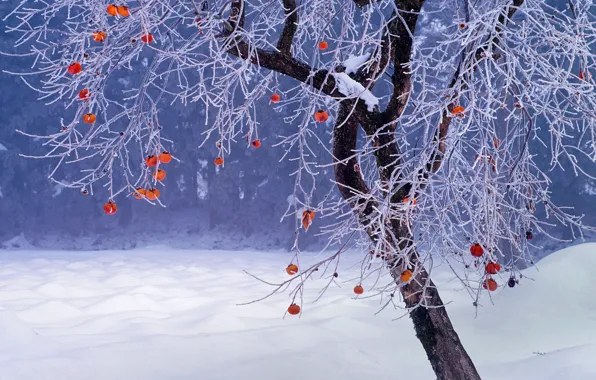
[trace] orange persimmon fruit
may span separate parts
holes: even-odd
[[[413,274],[411,270],[408,269],[403,272],[402,272],[400,276],[400,280],[403,282],[409,282]]]
[[[145,162],[148,167],[154,167],[156,166],[158,162],[158,158],[157,157],[153,155],[150,155],[146,157]]]
[[[88,100],[90,96],[90,91],[87,89],[83,89],[79,92],[78,97],[83,100]]]
[[[327,121],[328,117],[328,113],[323,110],[317,110],[319,111],[315,112],[314,117],[317,122],[323,122]]]
[[[483,247],[480,244],[476,243],[470,247],[470,253],[475,257],[480,257],[483,255],[484,251]]]
[[[151,43],[153,41],[153,37],[151,33],[147,33],[142,35],[141,40],[146,43]]]
[[[107,36],[105,31],[96,31],[92,33],[93,38],[95,42],[103,42],[105,41]]]
[[[356,285],[358,286],[355,286],[353,290],[355,294],[360,295],[364,293],[364,288],[360,285]]]
[[[295,275],[298,271],[299,270],[298,266],[294,264],[290,264],[286,269],[286,271],[288,274],[289,275]]]
[[[93,124],[96,120],[96,115],[92,113],[88,113],[83,115],[83,119],[84,123],[89,124]]]
[[[160,197],[160,192],[158,189],[154,188],[153,188],[151,189],[146,190],[145,194],[146,198],[153,201]]]
[[[288,308],[288,313],[291,315],[298,315],[300,312],[300,306],[299,306],[294,303],[292,303]]]
[[[69,74],[74,75],[80,73],[82,70],[82,65],[78,62],[74,62],[68,66],[67,70]]]
[[[459,105],[457,106],[455,106],[451,112],[454,115],[460,114],[464,113],[465,109],[463,106]]]
[[[403,202],[404,204],[407,203],[411,202],[412,205],[416,205],[417,204],[417,200],[415,198],[411,200],[409,199],[411,198],[408,197],[404,198]]]
[[[501,264],[489,262],[491,263],[486,264],[485,269],[488,274],[496,274],[500,271],[501,267],[500,265]]]
[[[153,178],[154,178],[159,181],[160,181],[166,178],[166,171],[162,169],[159,169],[153,173]]]
[[[495,280],[491,279],[486,279],[483,283],[483,288],[490,291],[493,291],[497,290],[498,286],[497,282]]]
[[[117,6],[114,4],[109,4],[106,9],[108,14],[111,16],[116,16],[118,12]]]
[[[116,213],[117,212],[117,208],[116,204],[112,201],[108,201],[105,205],[104,203],[104,212],[109,215],[112,215]]]
[[[122,17],[126,17],[130,16],[130,14],[129,7],[122,5],[121,5],[117,7],[117,13]]]
[[[137,199],[142,199],[145,197],[146,191],[146,190],[142,188],[138,188],[134,190],[133,196]]]
[[[171,162],[172,158],[171,154],[169,152],[165,151],[158,155],[159,161],[160,162],[166,164]]]

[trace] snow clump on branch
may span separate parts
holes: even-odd
[[[378,99],[367,89],[362,85],[354,80],[345,73],[332,73],[336,81],[336,85],[339,92],[348,97],[353,98],[360,98],[366,103],[368,111],[371,112],[373,111],[375,107],[378,107],[379,103]]]

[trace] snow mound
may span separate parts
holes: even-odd
[[[156,302],[152,300],[149,296],[141,294],[136,294],[132,295],[127,294],[123,295],[119,295],[108,298],[90,306],[85,310],[91,314],[111,314],[132,311],[143,311],[147,310],[154,311],[160,311],[161,309],[160,305]]]
[[[29,307],[15,313],[17,317],[26,322],[35,323],[53,323],[75,318],[79,318],[85,314],[81,310],[61,301],[47,301],[35,306]]]
[[[390,307],[376,316],[381,306],[378,299],[354,298],[351,279],[359,277],[359,254],[347,253],[342,260],[340,283],[330,287],[324,297],[314,302],[327,280],[318,278],[308,284],[303,295],[303,313],[300,318],[284,315],[290,300],[286,294],[271,296],[257,303],[249,303],[268,294],[272,288],[245,275],[242,270],[248,269],[270,282],[280,282],[288,278],[284,271],[291,253],[177,251],[159,248],[124,252],[40,252],[18,251],[0,252],[0,379],[38,379],[41,372],[45,380],[82,379],[91,380],[232,379],[265,380],[290,379],[395,379],[395,368],[407,368],[410,375],[418,380],[435,380],[434,375],[408,318],[397,319],[403,312]],[[472,302],[447,267],[436,267],[432,272],[456,329],[484,380],[595,380],[596,374],[592,361],[596,354],[596,302],[591,294],[596,285],[593,269],[596,265],[596,244],[584,244],[557,252],[525,271],[519,285],[512,289],[501,286],[497,292],[483,294],[476,319]],[[305,255],[300,259],[303,266],[318,261],[321,257]],[[368,293],[372,280],[362,283]],[[507,281],[507,274],[497,280],[502,285]]]

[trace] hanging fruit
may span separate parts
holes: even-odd
[[[309,227],[315,217],[315,212],[311,210],[304,210],[302,214],[302,225],[305,230],[308,230]]]
[[[153,178],[159,181],[160,181],[166,178],[166,171],[162,169],[159,169],[153,173]]]
[[[483,255],[484,251],[483,247],[480,244],[476,243],[470,247],[470,251],[473,257],[480,257]]]
[[[151,43],[153,41],[153,37],[151,33],[147,33],[142,35],[141,40],[146,43]]]
[[[90,97],[90,91],[87,89],[83,89],[79,92],[78,97],[83,100],[88,100]]]
[[[533,239],[533,235],[532,231],[527,231],[526,234],[526,239],[530,240]]]
[[[71,64],[70,64],[67,69],[68,73],[72,75],[75,75],[81,72],[82,70],[82,66],[79,62],[75,62]]]
[[[401,273],[400,278],[401,281],[406,283],[409,282],[412,277],[413,274],[411,270],[408,269]]]
[[[403,201],[404,204],[410,203],[410,199],[409,197],[405,197]],[[416,205],[417,204],[417,200],[414,198],[411,202],[412,205]]]
[[[105,205],[104,203],[104,212],[109,215],[112,215],[116,213],[117,209],[117,208],[116,204],[112,201],[108,201]]]
[[[137,199],[141,199],[145,198],[146,190],[142,188],[138,188],[134,191],[133,196]]]
[[[491,263],[486,264],[485,269],[488,274],[492,274],[493,275],[498,273],[499,271],[500,273],[501,267],[500,265],[501,264],[489,262]]]
[[[224,164],[224,158],[220,157],[218,157],[214,160],[214,164],[217,166],[220,166]]]
[[[355,294],[360,295],[364,293],[364,288],[360,285],[356,285],[358,286],[355,286],[353,290]]]
[[[116,16],[118,12],[117,7],[115,4],[109,4],[107,7],[107,11],[108,15],[112,16]]]
[[[457,106],[455,106],[451,112],[452,116],[453,115],[463,114],[465,112],[465,108],[463,106],[459,105]]]
[[[122,17],[128,17],[130,14],[129,7],[122,5],[117,7],[117,13]]]
[[[508,286],[511,288],[515,287],[516,283],[517,283],[514,277],[511,277],[508,281]]]
[[[324,122],[328,120],[328,113],[323,110],[317,110],[319,111],[315,112],[314,117],[317,122]]]
[[[259,148],[261,145],[261,143],[259,139],[256,139],[252,141],[251,144],[254,148]]]
[[[105,31],[97,31],[92,33],[93,38],[95,42],[104,42],[106,39],[107,36]]]
[[[147,166],[150,167],[154,167],[156,166],[158,162],[158,158],[157,157],[153,155],[150,155],[146,157],[145,161]]]
[[[159,162],[166,164],[171,162],[172,158],[171,154],[168,152],[165,151],[161,153],[158,158],[159,158]]]
[[[300,312],[300,306],[299,306],[294,303],[292,303],[288,308],[288,313],[291,315],[298,315]]]
[[[486,279],[483,283],[483,288],[490,291],[494,291],[497,290],[498,286],[497,282],[495,280],[488,278],[490,279]]]
[[[156,200],[160,196],[160,192],[158,189],[154,188],[148,190],[146,190],[145,194],[146,198],[152,201]]]
[[[272,96],[271,94],[270,101],[273,103],[277,103],[279,102],[281,98],[279,97],[281,96],[276,93],[275,92]]]
[[[299,270],[298,266],[294,264],[291,264],[286,268],[286,273],[287,271],[288,275],[294,275],[299,272],[297,271]]]
[[[319,50],[323,51],[327,49],[329,46],[327,42],[326,41],[322,41],[320,42],[319,42],[318,46]]]
[[[91,113],[88,113],[83,115],[83,119],[84,123],[88,124],[92,124],[96,121],[96,117],[95,114]]]

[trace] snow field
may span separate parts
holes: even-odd
[[[401,379],[435,380],[432,371],[408,318],[393,320],[402,315],[401,311],[388,309],[375,316],[380,306],[378,299],[353,299],[354,281],[331,287],[320,301],[312,303],[327,280],[312,281],[307,287],[302,317],[282,316],[290,302],[286,292],[246,306],[235,306],[265,296],[272,288],[249,277],[243,269],[272,282],[288,279],[284,270],[291,257],[290,253],[179,251],[159,247],[132,251],[81,252],[0,251],[0,380],[202,379]],[[492,294],[493,305],[487,296],[482,299],[477,318],[471,300],[449,271],[440,267],[433,269],[433,277],[448,308],[455,327],[485,380],[595,380],[596,376],[592,363],[596,355],[596,300],[592,295],[596,280],[592,272],[596,264],[596,244],[585,244],[557,252],[527,271],[519,286],[513,289],[501,288]],[[347,269],[360,259],[360,254],[350,254],[342,259],[339,282],[358,276],[358,267]],[[321,259],[302,255],[302,265]],[[498,283],[506,283],[506,274]]]

